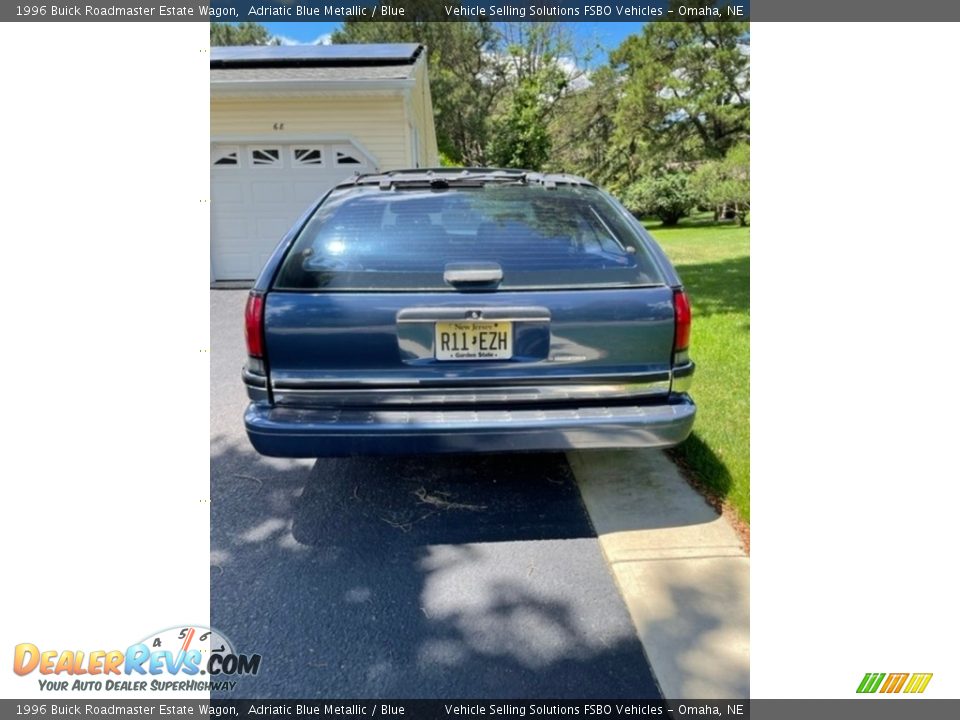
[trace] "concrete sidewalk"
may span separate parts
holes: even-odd
[[[749,698],[749,561],[734,530],[687,483],[663,452],[649,451],[575,452],[567,455],[604,552],[665,697],[671,699]]]

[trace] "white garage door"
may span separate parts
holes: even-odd
[[[366,172],[372,170],[366,157],[352,144],[334,143],[313,144],[309,143],[276,144],[260,143],[235,145],[215,144],[211,146],[211,213],[212,271],[215,280],[252,280],[256,277],[282,237],[309,205],[338,182],[352,175],[355,171]]]

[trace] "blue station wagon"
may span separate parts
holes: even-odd
[[[689,302],[674,268],[643,226],[611,196],[579,177],[508,170],[438,169],[359,175],[333,188],[285,235],[249,294],[245,320],[248,361],[242,373],[251,402],[245,414],[246,431],[256,451],[267,456],[300,457],[451,452],[488,452],[672,446],[687,438],[697,409],[687,392],[695,369],[688,354],[691,318]]]

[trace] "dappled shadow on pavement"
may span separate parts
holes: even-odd
[[[669,698],[748,698],[750,682],[749,644],[750,640],[749,583],[749,559],[733,556],[725,551],[720,557],[688,557],[635,563],[621,573],[619,579],[627,588],[642,587],[644,592],[631,594],[634,616],[640,634],[648,644],[648,652],[661,677],[663,693]]]
[[[211,622],[244,651],[263,654],[263,668],[259,676],[243,678],[232,696],[283,697],[450,697],[511,698],[577,697],[644,698],[658,696],[658,690],[619,593],[612,582],[564,455],[464,456],[319,460],[315,465],[259,458],[241,440],[214,438],[211,534]]]
[[[577,451],[568,456],[604,551],[667,698],[742,698],[749,694],[749,565],[735,531],[687,484],[673,464],[660,453],[640,450],[604,451]]]

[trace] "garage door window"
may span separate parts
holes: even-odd
[[[362,164],[360,160],[350,153],[338,150],[336,153],[336,161],[338,165],[349,165]]]
[[[238,159],[239,149],[237,146],[226,146],[224,147],[214,148],[213,153],[212,164],[217,167],[222,167],[237,166],[239,163]]]
[[[261,148],[251,148],[251,161],[253,166],[272,166],[277,167],[281,166],[280,153],[280,149],[275,147],[271,148],[263,147]]]
[[[309,166],[319,167],[323,167],[323,151],[319,148],[294,148],[293,151],[294,166],[299,167],[311,167]]]

